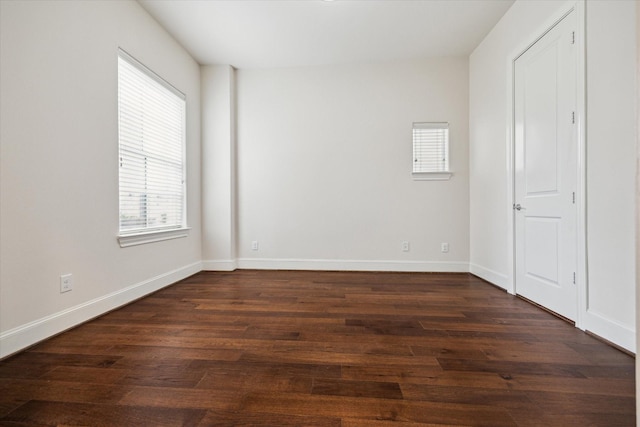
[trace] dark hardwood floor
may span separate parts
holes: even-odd
[[[588,335],[561,320],[468,274],[257,271],[239,271],[231,273],[200,273],[152,295],[53,338],[0,363],[0,425],[180,426],[237,425],[301,426],[388,426],[392,425],[521,426],[634,426],[635,422],[634,359]]]

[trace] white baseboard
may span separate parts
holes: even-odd
[[[242,258],[237,260],[237,266],[242,269],[301,270],[355,271],[380,271],[403,272],[468,272],[468,262],[463,262],[398,261],[384,260],[377,260],[373,261],[365,260],[342,260],[320,259],[275,259],[253,258]]]
[[[506,290],[509,288],[507,282],[508,280],[507,275],[503,274],[476,264],[470,263],[469,266],[469,272],[493,284]]]
[[[208,271],[233,271],[238,268],[238,264],[237,260],[234,259],[230,260],[203,260],[202,264],[203,266],[203,270]]]
[[[28,323],[4,332],[0,334],[0,359],[13,354],[36,343],[101,315],[192,275],[202,270],[202,262],[197,262],[186,266],[160,275],[106,295]]]
[[[584,329],[613,343],[635,354],[636,352],[636,334],[633,329],[614,320],[607,318],[607,316],[592,310],[587,310],[584,320]]]

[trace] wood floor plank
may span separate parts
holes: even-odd
[[[460,346],[450,345],[452,344],[451,340],[442,340],[442,345],[415,345],[410,347],[413,354],[417,356],[431,356],[439,358],[470,359],[488,360],[488,356],[484,351],[477,348],[471,348],[467,345]]]
[[[333,353],[330,358],[330,363],[337,365],[374,364],[385,364],[383,363],[427,366],[437,366],[438,363],[435,357],[425,356],[400,356],[380,354],[359,354]],[[328,357],[327,352],[323,351],[308,351],[302,350],[294,352],[288,351],[278,351],[272,348],[245,352],[240,360],[249,361],[263,361],[272,359],[288,363],[309,363],[313,364],[322,363],[327,363]]]
[[[341,366],[336,364],[310,363],[293,363],[267,359],[265,360],[253,360],[249,361],[243,360],[236,362],[223,362],[217,361],[195,360],[190,363],[190,368],[197,370],[205,369],[209,372],[227,372],[231,373],[256,375],[261,374],[266,374],[273,377],[292,376],[315,378],[340,378],[341,374]]]
[[[517,348],[494,348],[483,347],[482,353],[486,355],[488,360],[499,361],[523,362],[544,363],[548,363],[555,364],[561,361],[565,361],[569,364],[576,365],[590,365],[589,360],[570,348],[562,345],[556,345],[546,350],[542,344],[534,350],[530,348],[523,349]]]
[[[265,393],[251,393],[244,399],[242,408],[254,412],[277,413],[322,416],[335,416],[377,420],[405,421],[427,423],[444,423],[463,424],[481,426],[515,426],[516,424],[506,410],[502,408],[474,405],[449,404],[425,402],[410,402],[403,400],[360,397],[328,396]]]
[[[40,377],[40,379],[48,381],[81,382],[96,384],[113,384],[121,382],[128,374],[128,371],[120,369],[114,369],[94,368],[67,366],[60,366],[48,372]]]
[[[438,361],[444,370],[467,371],[476,372],[478,371],[495,373],[504,377],[508,375],[509,379],[513,374],[530,374],[550,376],[573,377],[587,377],[581,372],[582,366],[557,363],[516,362],[505,360],[474,360],[464,359],[438,358]]]
[[[399,384],[394,382],[380,382],[356,380],[314,379],[310,394],[319,395],[362,397],[368,397],[386,399],[403,399],[403,394]]]
[[[85,380],[84,382],[42,380],[20,379],[0,379],[0,418],[31,400],[84,403],[100,402],[102,404],[114,404],[131,391],[131,387],[123,387],[122,385],[102,384]]]
[[[427,384],[437,387],[441,386],[482,387],[489,389],[505,389],[509,387],[505,379],[495,373],[486,372],[452,371],[444,371],[438,367],[427,367],[396,365],[390,365],[342,366],[342,378],[349,379],[367,381],[399,382],[401,384]]]
[[[140,359],[144,360],[163,359],[209,360],[210,361],[237,361],[244,352],[240,350],[228,349],[213,349],[195,348],[173,347],[153,346],[131,345],[117,345],[110,347],[109,352],[115,355],[127,357],[127,359]],[[122,362],[121,365],[129,362]]]
[[[220,389],[227,390],[235,390],[243,393],[248,393],[254,391],[267,391],[297,393],[310,393],[311,391],[314,379],[308,376],[298,376],[291,374],[286,374],[274,375],[269,371],[245,373],[247,372],[215,370],[211,369],[205,375],[195,388],[216,390]]]
[[[635,422],[635,360],[548,313],[469,274],[285,271],[239,271],[231,272],[202,272],[0,362],[0,426],[70,425],[116,426],[231,425],[379,427],[398,426],[633,426]]]
[[[107,367],[112,365],[118,361],[119,357],[111,355],[58,354],[54,354],[31,352],[26,352],[17,357],[12,358],[0,363],[0,378],[38,378],[59,366],[101,367]]]
[[[258,413],[241,413],[229,411],[208,411],[205,417],[198,426],[207,427],[211,426],[222,427],[243,427],[266,426],[291,427],[306,427],[310,426],[317,427],[342,427],[340,418],[330,417],[320,417]]]
[[[203,370],[183,368],[181,367],[169,367],[163,366],[162,368],[146,367],[129,370],[127,374],[119,381],[120,384],[149,386],[160,387],[183,388],[193,388],[200,382],[205,375]]]
[[[332,353],[351,354],[393,355],[398,356],[409,356],[416,355],[412,348],[406,345],[387,345],[381,340],[377,340],[372,343],[326,342],[321,340],[317,341],[312,341],[308,340],[297,340],[294,342],[280,341],[273,344],[273,352],[282,351],[296,352],[302,350],[314,352],[320,352],[329,353],[325,356],[331,357]],[[425,354],[425,356],[431,356],[431,354]]]
[[[141,387],[135,387],[118,402],[121,406],[131,406],[186,409],[205,409],[228,410],[237,410],[241,404],[244,393],[240,393],[236,390],[189,389],[183,388],[157,387]]]
[[[408,400],[449,403],[493,406],[509,408],[518,408],[529,407],[533,404],[526,392],[507,389],[493,389],[453,386],[445,386],[435,387],[431,385],[417,384],[402,384],[402,390],[403,396]]]
[[[32,425],[50,426],[77,425],[108,426],[164,426],[168,427],[177,426],[196,426],[205,415],[205,411],[189,409],[139,407],[130,406],[80,403],[50,402],[33,400],[23,405],[3,418],[3,421],[25,423]]]
[[[575,394],[602,394],[605,390],[607,395],[614,396],[634,396],[635,386],[635,381],[634,377],[621,379],[615,378],[578,378],[556,377],[520,374],[515,374],[508,382],[508,388],[515,390],[521,390]]]
[[[472,425],[452,424],[438,424],[428,423],[406,422],[395,421],[379,420],[367,420],[348,418],[343,418],[342,421],[341,427],[469,427]]]
[[[553,426],[566,427],[600,426],[604,427],[635,426],[635,419],[634,415],[629,413],[623,414],[598,413],[580,414],[563,414],[539,412],[534,416],[526,409],[511,409],[509,412],[513,419],[517,422],[518,426],[527,427]]]
[[[527,392],[526,395],[546,413],[583,415],[588,414],[626,414],[630,405],[635,404],[635,398],[632,396],[613,396],[606,394],[579,394],[535,391],[537,392]]]

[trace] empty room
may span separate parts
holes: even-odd
[[[93,0],[0,0],[0,426],[238,426],[636,426],[637,261],[638,67],[640,8],[635,0]]]

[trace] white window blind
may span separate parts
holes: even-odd
[[[445,122],[440,123],[430,122],[421,122],[419,123],[413,123],[413,173],[428,173],[449,172],[449,124]]]
[[[184,141],[185,137],[185,96],[172,86],[125,52],[120,49],[118,57],[119,166],[119,197],[120,235],[125,235],[185,227]]]

